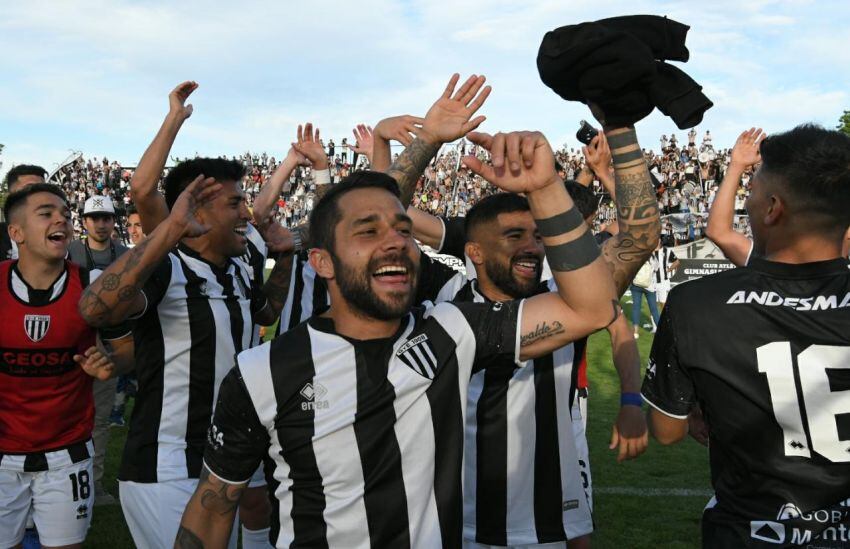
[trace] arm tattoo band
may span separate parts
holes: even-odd
[[[552,270],[561,272],[577,270],[588,265],[600,256],[600,249],[589,229],[579,237],[572,241],[554,246],[545,246],[546,257]]]
[[[605,134],[610,148],[613,151],[617,149],[632,145],[637,143],[637,137],[634,129],[627,130],[628,131],[614,135]]]
[[[643,159],[643,152],[639,149],[635,150],[618,154],[612,154],[612,159],[615,164],[621,164],[629,162],[636,160]]]
[[[568,210],[547,218],[535,220],[540,235],[544,237],[555,237],[573,230],[584,224],[584,220],[575,206]]]

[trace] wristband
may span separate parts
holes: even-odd
[[[331,178],[329,169],[324,170],[318,170],[314,171],[313,176],[313,180],[316,185],[322,185],[331,183]]]
[[[631,405],[632,406],[642,407],[643,401],[642,397],[640,393],[622,393],[620,397],[620,402],[621,406]]]
[[[548,218],[535,220],[539,234],[543,237],[554,237],[571,231],[579,227],[584,224],[584,220],[577,208],[574,205],[572,208]]]

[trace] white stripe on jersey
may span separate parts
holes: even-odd
[[[175,255],[169,254],[171,265],[171,282],[165,295],[156,308],[162,328],[164,355],[162,410],[157,439],[157,477],[158,481],[185,479],[186,463],[185,453],[190,379],[189,356],[191,344],[191,337],[186,289],[186,281],[180,261]]]
[[[356,363],[354,346],[346,345],[344,338],[316,330],[310,327],[309,332],[315,372],[312,385],[318,394],[333,395],[333,408],[315,408],[313,446],[317,466],[322,478],[323,485],[327,487],[343,484],[349,489],[344,493],[338,490],[325,490],[325,503],[324,516],[327,526],[327,538],[329,547],[366,547],[370,545],[365,502],[361,496],[366,489],[361,463],[346,452],[340,452],[344,448],[357,449],[357,444],[354,428],[349,428],[354,422],[358,407],[357,372],[352,366]]]

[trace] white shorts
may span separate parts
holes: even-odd
[[[85,539],[91,520],[95,494],[92,459],[88,459],[53,470],[34,472],[20,472],[0,469],[0,547],[11,547],[21,543],[30,513],[38,531],[41,544],[47,546],[62,546],[82,543]]]
[[[589,508],[592,512],[593,508],[592,487],[592,480],[589,459],[589,449],[586,437],[587,413],[587,404],[588,398],[577,393],[571,412],[573,432],[581,477],[582,477],[583,485]]]
[[[139,483],[128,481],[119,481],[119,496],[124,516],[134,541],[137,547],[169,549],[173,547],[183,513],[197,486],[199,479],[183,479],[156,483]],[[266,484],[261,465],[252,477],[248,487],[262,486]],[[238,530],[236,526],[237,514],[228,547],[235,549]]]

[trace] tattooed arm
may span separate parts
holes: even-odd
[[[400,199],[405,209],[411,203],[417,183],[428,164],[434,157],[443,143],[451,142],[464,136],[475,129],[485,120],[485,116],[472,117],[488,97],[491,90],[490,86],[482,87],[486,79],[482,76],[472,75],[455,93],[455,88],[460,76],[454,73],[442,95],[430,108],[423,121],[417,137],[409,144],[387,171],[398,183],[401,193]]]
[[[235,516],[237,505],[248,483],[232,484],[221,480],[204,467],[201,474],[198,485],[184,512],[174,545],[175,549],[192,548],[210,548],[227,546]]]
[[[655,193],[644,156],[638,142],[634,128],[605,128],[605,135],[612,154],[615,173],[615,198],[618,214],[619,233],[605,242],[602,248],[602,255],[613,275],[618,295],[623,294],[641,266],[649,257],[657,245],[660,235],[660,220]]]
[[[467,138],[490,151],[493,165],[486,165],[472,155],[463,159],[470,169],[501,189],[508,192],[525,193],[545,247],[546,253],[558,290],[527,299],[523,306],[520,321],[520,358],[524,360],[541,356],[608,325],[615,321],[620,313],[612,278],[587,224],[575,206],[554,168],[554,158],[550,145],[542,134],[535,132],[514,132],[492,136],[481,133],[470,133]]]
[[[114,326],[143,311],[147,304],[141,289],[156,268],[182,237],[198,237],[210,230],[195,219],[194,212],[203,204],[213,199],[222,187],[211,178],[202,180],[200,175],[184,191],[175,203],[169,216],[140,244],[127,252],[105,270],[84,292],[78,306],[81,315],[88,324],[94,327]]]
[[[169,112],[160,129],[140,160],[131,180],[130,185],[134,202],[138,208],[144,233],[149,235],[168,215],[168,208],[164,198],[157,187],[171,148],[182,125],[191,115],[193,111],[192,105],[185,105],[186,100],[198,86],[197,82],[188,81],[180,84],[169,93]]]

